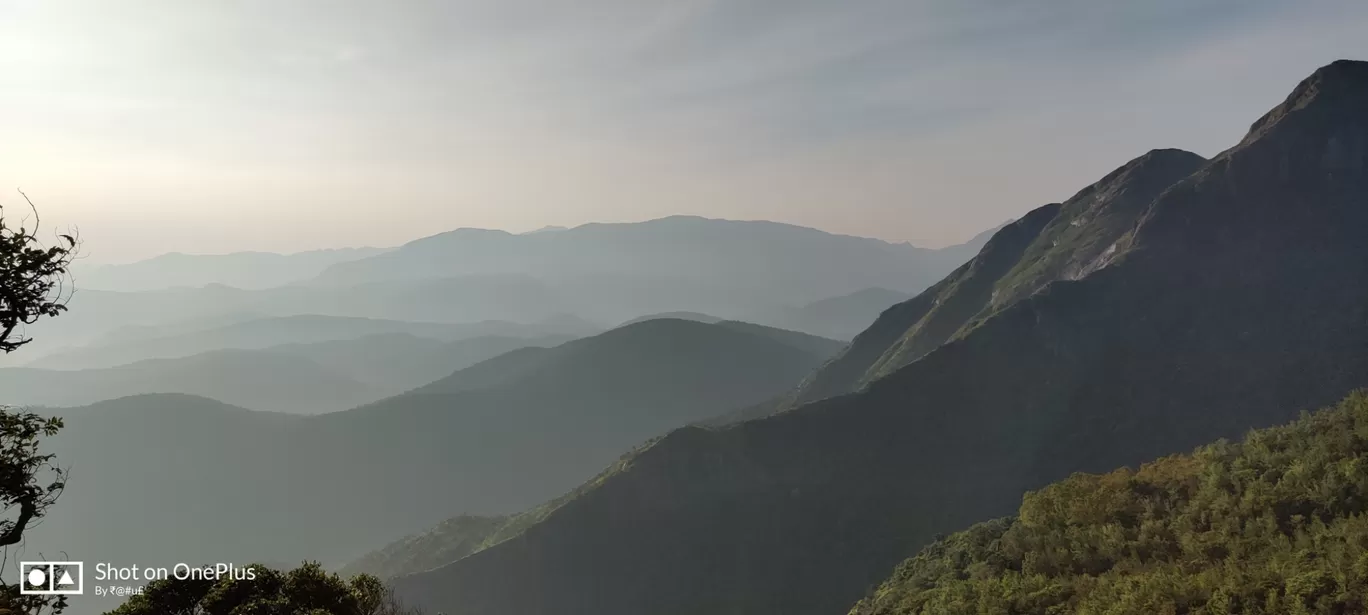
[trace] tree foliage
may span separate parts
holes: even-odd
[[[106,615],[416,615],[417,611],[404,608],[378,578],[363,573],[347,580],[326,571],[316,562],[307,562],[296,569],[282,572],[260,565],[252,565],[253,579],[226,577],[217,580],[181,579],[172,578],[151,582],[142,592]]]
[[[58,234],[59,242],[48,247],[37,236],[40,220],[35,209],[29,202],[32,221],[22,220],[16,225],[10,225],[6,210],[0,206],[0,351],[9,353],[32,341],[23,335],[20,327],[33,324],[40,318],[56,316],[65,310],[70,288],[63,286],[70,264],[76,253],[77,238],[70,234]]]
[[[65,310],[69,292],[64,292],[63,282],[76,251],[77,239],[71,235],[60,235],[58,245],[46,246],[37,237],[40,220],[36,210],[29,202],[31,217],[11,226],[4,207],[0,207],[0,352],[9,353],[32,341],[19,329],[44,317],[56,316]],[[53,455],[40,453],[40,439],[54,435],[64,426],[60,418],[45,417],[0,406],[0,509],[7,517],[0,520],[0,550],[20,543],[26,530],[42,517],[60,495],[66,483],[66,472],[55,464]],[[0,585],[0,612],[38,613],[44,611],[59,612],[66,606],[63,597],[20,596],[17,585]]]
[[[1310,415],[1289,426],[1252,432],[1242,443],[1215,443],[1189,455],[1164,458],[1134,471],[1125,468],[1103,475],[1077,475],[1025,496],[1017,517],[982,524],[933,544],[900,566],[890,580],[851,611],[856,615],[961,615],[1052,614],[1104,615],[1201,614],[1291,615],[1368,613],[1368,394],[1358,392],[1335,408]]]

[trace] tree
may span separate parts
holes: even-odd
[[[283,572],[259,565],[248,566],[252,574],[229,575],[215,580],[181,579],[171,578],[154,581],[109,615],[418,615],[418,611],[403,607],[388,588],[376,577],[364,574],[345,580],[336,574],[326,572],[317,562],[306,562],[296,569]]]
[[[60,244],[45,246],[37,236],[40,220],[36,210],[25,194],[25,201],[29,204],[33,220],[31,230],[22,219],[17,226],[9,226],[4,207],[0,206],[0,351],[9,353],[30,342],[17,328],[33,324],[41,318],[56,316],[67,309],[70,287],[62,284],[67,277],[70,264],[76,253],[77,238],[70,234],[59,234]]]
[[[64,283],[78,244],[74,235],[57,235],[61,242],[52,246],[45,246],[37,236],[40,223],[37,211],[24,195],[31,214],[31,229],[27,218],[12,226],[4,208],[0,206],[0,351],[9,354],[31,341],[20,328],[65,311],[71,285]],[[53,455],[40,453],[40,440],[54,435],[64,426],[60,418],[45,417],[0,405],[0,513],[7,517],[0,520],[0,550],[22,542],[26,530],[42,517],[60,495],[65,485],[67,473],[55,464]],[[18,585],[2,584],[0,588],[0,613],[38,613],[48,610],[57,614],[66,606],[63,598],[51,599],[45,596],[21,596]]]

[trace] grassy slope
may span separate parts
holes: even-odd
[[[461,515],[445,521],[422,533],[411,535],[368,554],[342,568],[339,573],[346,577],[363,573],[375,575],[383,579],[426,570],[457,560],[483,547],[487,540],[510,520],[507,516],[487,516]]]

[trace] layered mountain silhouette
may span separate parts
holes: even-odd
[[[185,357],[221,349],[263,349],[276,347],[356,340],[374,335],[399,334],[442,342],[481,337],[538,337],[548,335],[577,335],[594,333],[590,324],[575,322],[549,322],[537,324],[524,324],[502,321],[490,321],[474,323],[448,323],[418,322],[305,314],[293,316],[258,318],[205,329],[144,338],[122,338],[85,347],[71,348],[41,357],[29,363],[29,367],[61,369],[86,369],[112,367],[149,359]],[[290,354],[319,355],[308,349],[295,346],[286,349]]]
[[[523,323],[565,322],[572,312],[570,302],[545,282],[525,276],[470,276],[435,280],[379,282],[345,286],[322,287],[294,285],[258,290],[246,290],[219,285],[140,292],[112,292],[77,288],[59,326],[55,319],[34,324],[31,334],[40,346],[26,347],[26,356],[51,355],[70,347],[89,346],[119,330],[135,333],[169,329],[162,336],[188,332],[166,325],[174,323],[205,323],[219,320],[220,325],[235,324],[231,316],[248,313],[260,318],[298,318],[316,316],[446,324],[467,324],[493,321]],[[559,328],[551,332],[581,335],[599,331],[603,328],[580,320],[581,326],[595,331],[566,331]],[[288,336],[275,343],[321,340],[297,340]],[[485,331],[477,334],[504,334],[500,331]],[[359,328],[365,334],[377,331]]]
[[[0,368],[0,385],[9,403],[18,405],[77,406],[144,393],[179,393],[202,396],[250,409],[305,414],[344,410],[392,396],[439,379],[480,362],[521,348],[554,346],[573,339],[567,336],[539,336],[535,337],[485,336],[449,341],[396,332],[367,335],[359,338],[272,346],[267,348],[215,350],[184,357],[149,359],[114,367],[71,370],[28,368]],[[166,339],[143,346],[110,347],[101,351],[116,356],[134,356],[140,351],[158,349],[172,354],[196,348],[213,338],[225,343],[253,344],[252,327],[236,327],[230,330]],[[464,330],[441,326],[425,333],[455,335]],[[392,323],[423,331],[416,323]],[[307,326],[294,331],[305,337]],[[367,320],[364,324],[385,324]]]
[[[253,412],[201,398],[178,395],[139,396],[79,408],[51,410],[67,423],[49,447],[73,472],[63,504],[28,539],[32,550],[77,552],[90,561],[296,561],[307,558],[338,565],[461,511],[482,515],[520,511],[570,489],[643,440],[726,409],[753,404],[789,389],[838,350],[840,343],[746,324],[722,325],[668,319],[648,321],[554,347],[523,349],[487,362],[519,369],[487,369],[483,363],[411,392],[352,410],[307,417]]]
[[[722,429],[683,428],[649,444],[569,494],[533,512],[517,533],[443,567],[395,580],[402,595],[421,606],[471,615],[594,615],[730,613],[801,615],[843,612],[934,536],[1014,511],[1023,493],[1078,471],[1108,471],[1293,418],[1298,411],[1327,404],[1368,383],[1368,170],[1368,63],[1341,61],[1318,70],[1255,125],[1238,145],[1207,162],[1180,152],[1157,151],[1128,164],[1068,202],[1041,208],[998,233],[973,262],[943,283],[888,311],[843,357],[807,383],[796,408]]]
[[[345,409],[373,401],[386,395],[380,388],[362,383],[341,371],[330,368],[306,357],[270,351],[219,350],[177,359],[152,359],[118,367],[69,371],[27,368],[0,368],[0,388],[5,390],[7,402],[18,405],[75,406],[146,393],[183,393],[215,398],[231,404],[259,410],[309,414]]]
[[[139,263],[78,271],[74,281],[78,289],[60,323],[43,321],[28,329],[34,340],[25,356],[48,355],[95,344],[115,331],[150,333],[174,323],[204,322],[244,313],[265,317],[313,315],[440,323],[467,323],[493,320],[534,323],[574,314],[598,330],[648,314],[699,312],[732,319],[755,320],[760,315],[875,286],[915,293],[971,257],[987,238],[977,237],[964,244],[936,250],[840,235],[784,224],[677,217],[631,224],[593,224],[561,231],[515,235],[498,231],[463,229],[420,239],[393,250],[360,250],[277,255],[250,253],[210,256],[167,255]],[[103,367],[149,357],[142,357],[82,367]],[[305,279],[299,276],[326,266],[322,273]],[[556,331],[585,336],[592,331]],[[17,364],[0,356],[0,366]],[[160,336],[185,332],[166,329]]]

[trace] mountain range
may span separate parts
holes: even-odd
[[[638,223],[594,224],[559,231],[517,235],[496,231],[461,229],[424,238],[390,250],[360,250],[279,255],[245,254],[214,256],[169,255],[140,263],[76,272],[76,291],[60,323],[41,321],[28,328],[35,341],[24,355],[48,355],[94,344],[118,330],[160,329],[171,323],[221,322],[249,313],[256,318],[314,315],[441,323],[468,323],[492,320],[531,323],[574,316],[600,329],[649,314],[688,311],[714,314],[718,317],[792,326],[765,315],[874,287],[916,293],[977,252],[986,235],[944,249],[927,249],[776,223],[720,220],[680,216]],[[299,277],[324,265],[315,276]],[[825,322],[815,328],[831,333]]]
[[[567,490],[642,441],[681,425],[782,394],[840,349],[842,343],[743,323],[709,324],[659,318],[552,347],[515,350],[409,392],[351,410],[306,417],[252,411],[189,395],[146,395],[103,402],[86,407],[43,410],[64,418],[67,426],[47,447],[73,472],[63,501],[28,538],[45,552],[78,552],[91,561],[293,561],[309,558],[337,565],[463,511],[481,516],[522,510]]]
[[[730,613],[799,615],[844,612],[934,536],[1015,511],[1023,493],[1080,471],[1109,471],[1294,418],[1300,410],[1323,406],[1368,383],[1368,121],[1368,63],[1340,61],[1318,70],[1252,126],[1239,144],[1209,160],[1174,150],[1156,150],[1124,165],[1065,202],[1043,206],[997,233],[981,252],[942,283],[888,310],[841,355],[805,382],[782,412],[720,428],[684,427],[648,443],[573,491],[525,514],[502,539],[444,566],[395,579],[400,594],[418,606],[470,615],[596,615]],[[336,271],[370,271],[360,260]]]
[[[288,254],[168,255],[129,265],[78,268],[70,312],[22,331],[41,340],[0,367],[5,400],[65,418],[66,427],[42,446],[72,472],[59,505],[25,535],[25,559],[71,553],[89,561],[322,561],[334,570],[384,576],[403,600],[431,612],[470,615],[627,615],[1025,612],[1358,612],[1368,591],[1361,525],[1364,394],[1286,427],[1254,431],[1340,399],[1368,383],[1368,62],[1339,61],[1315,71],[1225,151],[1209,158],[1177,149],[1152,149],[1059,202],[1045,204],[960,246],[934,250],[781,224],[678,217],[521,233],[462,228],[397,246]],[[117,602],[82,597],[69,613],[83,615]]]
[[[809,228],[764,221],[725,221],[687,216],[675,216],[638,223],[596,223],[554,232],[517,235],[500,231],[461,229],[417,240],[389,252],[330,266],[318,277],[318,283],[349,284],[398,279],[436,279],[468,275],[529,275],[544,279],[571,279],[584,277],[673,279],[686,283],[732,289],[753,288],[775,297],[798,297],[811,301],[877,286],[918,290],[972,255],[986,237],[976,238],[963,245],[937,250],[822,232]]]

